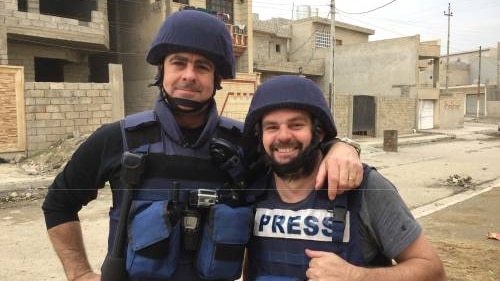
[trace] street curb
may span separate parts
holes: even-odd
[[[478,189],[474,190],[470,190],[453,195],[422,206],[412,209],[411,211],[415,218],[419,218],[424,217],[436,212],[454,205],[472,198],[483,193],[490,191],[494,188],[500,188],[500,180],[496,180],[496,181],[483,188]]]
[[[409,137],[403,136],[398,139],[397,146],[408,145],[426,143],[436,142],[449,140],[456,139],[455,135],[432,134],[431,135],[419,136],[414,137],[408,136]],[[364,142],[361,139],[359,142],[361,147],[366,146],[370,146],[376,148],[383,148],[383,140],[372,141],[368,141]]]

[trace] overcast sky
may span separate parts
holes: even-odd
[[[453,15],[450,19],[450,53],[478,50],[481,45],[483,49],[489,47],[497,47],[497,42],[500,42],[500,0],[396,0],[392,2],[392,0],[336,0],[336,20],[364,27],[375,30],[375,35],[370,36],[370,41],[391,38],[420,34],[422,41],[441,39],[441,54],[446,54],[448,17],[443,12],[448,13],[448,3],[451,3],[451,11]],[[268,19],[272,17],[282,17],[291,19],[293,7],[297,8],[300,5],[309,5],[313,8],[317,8],[321,17],[329,17],[330,5],[330,0],[253,0],[253,12],[259,14],[260,19]],[[386,4],[388,5],[372,12],[364,13]]]

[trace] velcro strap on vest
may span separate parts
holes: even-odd
[[[125,149],[133,149],[138,147],[144,144],[152,144],[161,141],[161,133],[159,124],[153,111],[146,111],[127,116],[122,122],[122,127],[124,131]]]
[[[244,255],[245,245],[220,244],[216,244],[215,249],[214,257],[216,260],[225,261],[233,261],[237,260]]]
[[[344,232],[346,227],[347,201],[347,194],[343,194],[336,197],[334,201],[332,201],[332,212],[333,216],[332,225],[332,232],[333,230],[332,238],[333,242],[339,242],[339,243],[343,242]]]
[[[166,155],[162,153],[150,153],[146,165],[144,178],[166,178],[191,181],[206,182],[220,182],[221,184],[229,180],[227,174],[223,171],[214,166],[210,159],[202,159],[194,157],[178,155]]]
[[[278,251],[268,251],[262,250],[264,251],[259,251],[258,255],[258,259],[267,262],[272,262],[288,264],[297,265],[305,265],[309,263],[309,258],[304,254],[294,254],[286,252]]]

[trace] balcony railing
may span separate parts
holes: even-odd
[[[233,42],[233,47],[234,55],[237,57],[241,56],[248,46],[248,39],[247,30],[246,26],[235,25],[229,24],[226,23],[226,27],[227,27],[232,36]]]
[[[218,12],[213,10],[191,6],[184,4],[180,4],[184,1],[175,1],[174,4],[174,11],[176,6],[180,10],[196,10],[208,13],[216,17],[225,23],[226,26],[232,37],[234,55],[237,57],[241,56],[248,47],[248,36],[247,27],[244,25],[230,24],[230,16],[224,13]]]

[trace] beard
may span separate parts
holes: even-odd
[[[282,179],[286,181],[291,181],[310,176],[316,169],[320,152],[317,146],[312,147],[311,145],[304,149],[303,148],[303,144],[296,141],[292,141],[285,144],[281,143],[271,144],[270,151],[276,151],[280,147],[286,146],[287,147],[294,147],[300,150],[298,155],[287,163],[281,163],[277,162],[273,154],[265,153],[264,158],[265,163],[270,166],[275,174]]]

